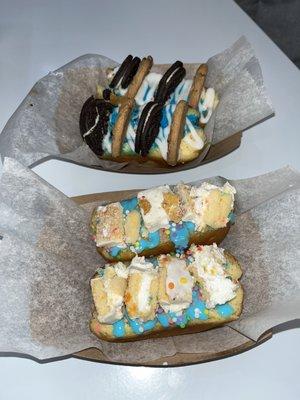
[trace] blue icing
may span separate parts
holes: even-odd
[[[117,246],[114,246],[110,248],[109,251],[110,255],[114,257],[118,255],[121,250],[121,247]]]
[[[230,316],[234,313],[234,309],[233,308],[230,304],[226,303],[222,305],[217,305],[215,308],[218,313],[221,317],[226,318]]]
[[[185,312],[182,313],[182,315],[178,315],[174,312],[169,312],[167,313],[163,312],[157,314],[157,318],[160,324],[164,327],[169,327],[170,325],[174,325],[182,327],[182,328],[185,327],[188,321],[188,318]]]
[[[228,216],[228,218],[231,223],[235,223],[236,219],[236,217],[235,213],[231,211]]]
[[[147,321],[145,322],[144,323],[140,321],[135,319],[130,319],[128,316],[127,318],[128,322],[132,330],[135,334],[141,334],[146,331],[151,330],[155,327],[157,321],[156,319]]]
[[[118,107],[114,107],[114,108],[111,114],[110,115],[109,123],[112,127],[113,126],[115,125],[119,110]]]
[[[166,107],[163,107],[161,120],[160,123],[161,128],[165,129],[168,126],[169,122],[167,116]]]
[[[191,233],[195,231],[195,224],[190,221],[185,221],[181,224],[176,224],[174,227],[172,223],[171,225],[170,232],[170,240],[174,243],[175,247],[176,248],[180,249],[184,249],[188,247],[190,234]]]
[[[191,114],[187,114],[186,118],[196,127],[199,127],[199,115],[198,115],[195,113],[189,113]]]
[[[144,103],[147,99],[148,94],[150,89],[150,86],[148,85],[143,97],[143,99]]]
[[[140,111],[138,107],[135,107],[132,111],[131,115],[130,122],[133,128],[136,128],[138,124],[139,116],[139,111]]]
[[[126,200],[124,200],[120,202],[123,209],[123,212],[127,211],[131,211],[137,208],[138,202],[137,198],[135,196],[134,198]]]
[[[125,323],[124,319],[121,319],[113,324],[113,335],[116,337],[124,337],[125,335]]]
[[[176,325],[181,327],[185,327],[185,324],[186,326],[188,320],[185,311],[181,314],[183,315],[175,315],[177,314],[173,312],[169,312],[169,317],[173,322]]]
[[[158,315],[157,313],[157,318],[160,324],[164,327],[168,327],[169,325],[169,318],[168,314],[164,313],[159,313]]]
[[[205,313],[206,309],[205,302],[199,298],[199,291],[197,290],[193,290],[192,296],[192,300],[193,299],[191,304],[186,311],[186,316],[190,319],[194,319],[207,320],[208,318],[207,314]]]
[[[160,235],[159,230],[158,230],[154,232],[150,232],[147,238],[147,239],[142,238],[144,239],[139,240],[139,244],[138,251],[142,251],[145,249],[150,249],[155,247],[159,245],[160,241]]]

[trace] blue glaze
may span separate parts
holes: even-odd
[[[199,298],[199,290],[198,286],[195,286],[192,293],[192,303],[187,309],[183,311],[182,315],[177,315],[173,312],[166,313],[160,308],[156,314],[156,318],[153,320],[142,322],[137,319],[130,319],[126,313],[124,318],[113,324],[113,335],[116,337],[123,337],[125,334],[125,323],[127,322],[135,334],[141,334],[154,328],[158,321],[165,329],[173,325],[179,326],[183,329],[188,323],[188,322],[196,319],[205,320],[209,318],[207,309],[204,301]],[[215,309],[221,317],[226,318],[230,317],[234,312],[233,307],[228,303],[221,305],[217,305]]]
[[[110,248],[109,251],[110,255],[114,257],[116,257],[120,252],[122,248],[118,246],[114,246]]]
[[[229,303],[226,303],[222,305],[217,305],[215,308],[218,313],[221,317],[226,318],[230,316],[234,313],[234,309],[233,308]]]
[[[175,315],[177,314],[173,312],[169,312],[169,319],[171,319],[173,324],[177,326],[184,327],[185,327],[188,321],[188,319],[185,311],[181,314],[183,315]]]
[[[109,123],[112,127],[115,125],[119,110],[118,107],[114,107],[112,113],[110,114]]]
[[[182,315],[177,315],[176,313],[172,312],[167,313],[163,312],[157,314],[157,318],[160,324],[164,327],[169,327],[170,325],[174,325],[182,327],[182,328],[185,327],[188,321],[188,318],[185,312],[182,313]]]
[[[193,299],[191,304],[186,311],[186,314],[187,318],[192,320],[194,319],[207,320],[208,318],[207,314],[204,312],[208,309],[206,309],[205,302],[199,298],[199,290],[193,290],[192,296],[192,300]]]
[[[156,319],[147,321],[143,323],[143,322],[140,321],[135,319],[130,319],[128,316],[127,318],[128,324],[129,324],[132,330],[135,334],[141,334],[146,331],[152,330],[155,326],[157,322],[157,320]]]
[[[139,119],[139,115],[140,111],[139,107],[134,107],[136,108],[133,108],[130,119],[130,124],[134,127],[132,128],[136,128],[138,124]]]
[[[137,208],[138,202],[137,198],[135,196],[134,198],[126,200],[121,201],[120,203],[123,209],[123,212],[129,211],[129,212]]]
[[[169,122],[167,116],[166,107],[163,107],[162,111],[162,115],[160,123],[161,128],[165,129],[168,126]]]
[[[195,231],[195,224],[190,221],[185,221],[181,224],[176,224],[176,227],[171,224],[170,231],[170,239],[174,244],[176,249],[185,249],[188,247],[190,234]]]
[[[160,324],[164,327],[168,327],[169,325],[169,318],[168,314],[164,313],[159,313],[158,315],[157,313],[157,318]]]
[[[231,211],[228,216],[229,221],[233,224],[234,222],[235,224],[236,218],[236,217],[235,213]]]
[[[154,232],[150,232],[147,238],[143,238],[139,240],[139,246],[137,249],[138,252],[140,252],[146,249],[150,249],[158,246],[160,242],[160,235],[159,230],[158,230]]]
[[[190,113],[192,114],[187,114],[186,118],[193,124],[196,128],[199,127],[199,115],[198,115],[195,113]]]
[[[113,335],[116,337],[124,337],[125,335],[125,323],[124,319],[120,319],[122,320],[116,321],[113,325]]]

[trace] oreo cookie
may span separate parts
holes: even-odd
[[[121,88],[126,89],[132,81],[139,67],[141,60],[139,57],[134,57],[133,59],[128,66],[125,71],[121,82]]]
[[[113,89],[114,88],[118,85],[124,74],[128,66],[131,62],[133,58],[132,55],[128,55],[121,65],[118,69],[115,75],[109,85],[109,87]]]
[[[128,55],[119,68],[116,73],[109,86],[112,90],[114,88],[120,84],[122,89],[126,89],[132,81],[134,77],[137,72],[141,62],[141,59],[138,57],[134,57],[133,59],[132,55]]]
[[[160,126],[161,114],[163,105],[152,101],[147,103],[143,110],[141,114],[136,132],[135,147],[135,152],[142,155],[143,157],[147,155],[159,132]]]
[[[183,79],[185,77],[186,71],[181,61],[176,61],[165,73],[162,77],[160,81],[157,89],[155,94],[154,101],[160,103],[165,103],[168,99],[171,94],[176,88]]]
[[[105,100],[100,99],[96,99],[92,96],[87,99],[83,106],[80,114],[80,118],[79,122],[81,135],[83,139],[95,154],[99,156],[103,155],[102,143],[103,139],[107,132],[109,116],[113,109],[113,105]]]

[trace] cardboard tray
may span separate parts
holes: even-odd
[[[268,340],[272,338],[272,330],[269,330],[260,337],[258,341],[254,341],[244,335],[237,332],[242,338],[242,344],[237,346],[233,346],[221,352],[184,353],[176,353],[175,355],[168,357],[164,357],[150,362],[144,363],[123,364],[123,365],[140,366],[164,367],[189,365],[211,361],[236,355],[248,350],[252,349]],[[85,208],[93,208],[93,203],[105,201],[110,202],[121,200],[137,192],[134,190],[128,190],[126,191],[118,191],[114,192],[98,193],[74,197],[72,199],[78,204],[85,205]],[[89,348],[73,354],[72,356],[76,358],[97,362],[122,365],[122,363],[110,361],[98,348]]]
[[[242,132],[237,132],[231,136],[215,144],[212,144],[204,158],[201,161],[201,156],[187,163],[183,164],[178,164],[175,166],[165,166],[159,165],[153,161],[147,161],[143,163],[138,163],[137,161],[133,161],[128,163],[119,169],[110,169],[109,167],[95,166],[92,167],[101,170],[120,173],[135,174],[157,174],[172,173],[192,169],[210,162],[214,161],[227,155],[238,148],[240,146],[242,137]]]

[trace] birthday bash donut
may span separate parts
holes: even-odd
[[[107,264],[98,270],[91,280],[91,287],[94,303],[92,318],[90,322],[90,329],[98,338],[110,341],[126,341],[171,336],[204,331],[238,319],[242,311],[243,295],[243,290],[239,280],[242,274],[241,267],[233,255],[214,244],[209,246],[199,246],[193,245],[184,253],[174,255],[168,254],[149,259],[137,256],[129,263],[120,262],[113,264]]]
[[[97,87],[96,94],[88,99],[84,104],[81,111],[79,125],[82,138],[95,154],[101,158],[121,162],[129,162],[133,160],[140,162],[151,160],[161,165],[168,165],[173,166],[191,161],[198,157],[205,147],[207,140],[204,129],[218,103],[218,98],[214,88],[205,88],[205,79],[208,72],[207,64],[201,64],[192,79],[185,79],[186,71],[182,62],[178,60],[168,68],[164,74],[151,72],[153,61],[151,56],[141,58],[128,55],[119,67],[107,69],[106,74],[108,83],[107,87]]]

